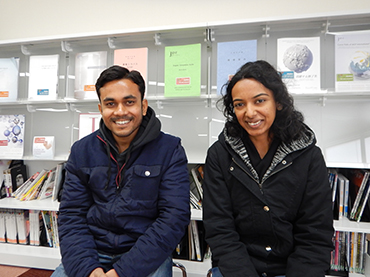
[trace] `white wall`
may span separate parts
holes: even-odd
[[[342,14],[370,13],[370,0],[312,0],[308,1],[286,0],[279,1],[275,0],[180,0],[136,0],[132,1],[120,0],[0,0],[0,43],[2,44],[41,40],[48,38],[67,38],[86,35],[145,30],[159,30],[177,27],[196,26],[204,26],[208,23],[235,21],[247,22],[260,21],[266,19],[283,19],[289,17],[293,18]]]

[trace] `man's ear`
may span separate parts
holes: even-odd
[[[148,103],[147,99],[143,99],[142,102],[142,112],[143,114],[141,115],[145,116],[147,112],[148,107]]]

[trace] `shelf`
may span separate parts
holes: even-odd
[[[193,220],[197,220],[201,221],[203,217],[202,214],[202,210],[191,209],[191,219]]]
[[[334,221],[334,229],[337,231],[357,232],[364,233],[370,233],[370,222],[359,222],[351,221],[347,218],[342,218],[342,219]]]
[[[204,261],[202,262],[193,261],[178,259],[174,259],[174,261],[179,263],[183,265],[186,269],[187,275],[189,277],[206,277],[207,273],[207,272],[211,267],[211,260],[210,258],[208,259],[204,259]],[[173,276],[176,277],[182,277],[182,275],[180,269],[174,269],[173,272]]]
[[[28,267],[53,270],[60,264],[61,258],[60,252],[59,248],[51,248],[40,246],[35,246],[14,244],[4,243],[0,243],[0,253],[1,259],[0,263],[6,265],[20,266],[24,267]]]
[[[50,198],[45,199],[41,200],[21,201],[17,199],[13,198],[2,198],[4,199],[0,199],[0,208],[18,209],[31,210],[39,210],[54,211],[58,211],[59,207],[59,203],[58,201],[54,201]]]

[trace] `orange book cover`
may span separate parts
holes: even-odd
[[[148,56],[148,48],[144,47],[146,48],[140,48],[120,49],[116,49],[114,52],[114,64],[117,65],[123,66],[130,70],[135,70],[140,72],[146,82],[147,82],[147,78]]]

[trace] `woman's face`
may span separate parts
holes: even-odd
[[[274,97],[273,92],[254,79],[242,79],[235,84],[232,90],[232,100],[235,114],[239,123],[247,132],[252,142],[256,140],[269,140],[269,131],[275,119],[277,107]]]

